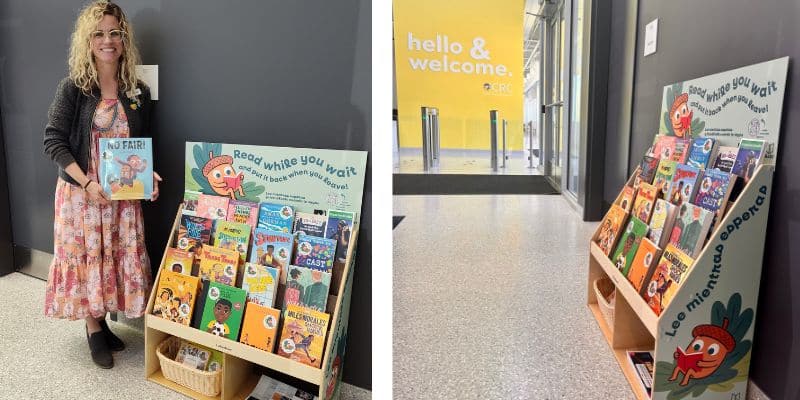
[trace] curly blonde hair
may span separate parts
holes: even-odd
[[[120,28],[123,32],[123,48],[117,72],[117,81],[124,93],[137,88],[137,79],[135,66],[140,63],[140,57],[136,45],[132,26],[119,6],[107,0],[100,0],[89,4],[80,12],[72,34],[68,61],[70,78],[84,93],[89,94],[93,87],[99,87],[99,80],[98,73],[91,47],[92,33],[96,30],[99,23],[106,14],[118,18]]]

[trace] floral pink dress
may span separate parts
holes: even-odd
[[[86,191],[59,178],[55,193],[54,244],[54,258],[50,268],[45,301],[45,316],[77,320],[91,316],[96,318],[105,316],[106,312],[122,312],[129,319],[143,316],[149,292],[150,272],[150,262],[144,242],[144,225],[140,201],[112,201],[104,205],[90,199]],[[92,144],[87,176],[97,182],[98,143],[100,137],[129,137],[128,121],[121,103],[116,99],[103,99],[96,109],[91,132]]]

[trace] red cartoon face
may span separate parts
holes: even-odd
[[[675,99],[672,106],[670,116],[670,121],[675,135],[679,137],[686,137],[690,135],[691,122],[693,114],[688,105],[688,94],[684,93]]]

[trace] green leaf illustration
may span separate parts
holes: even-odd
[[[192,176],[194,180],[200,187],[200,191],[206,194],[213,194],[215,193],[211,187],[207,180],[199,168],[193,168],[191,172]]]
[[[196,181],[192,174],[190,165],[187,162],[185,165],[185,177],[184,175],[185,183],[185,189],[195,191],[201,191],[202,187]]]

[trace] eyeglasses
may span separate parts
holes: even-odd
[[[124,31],[114,29],[116,30],[110,30],[106,32],[99,30],[92,32],[90,37],[96,40],[100,40],[104,39],[107,34],[111,41],[117,42],[121,41],[124,35]]]

